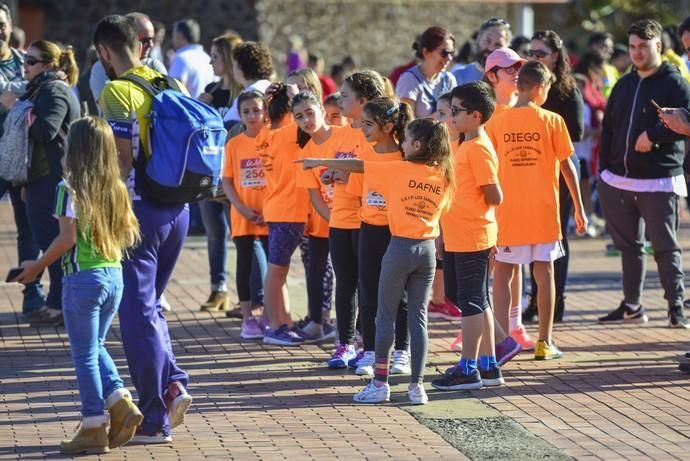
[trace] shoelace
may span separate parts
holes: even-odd
[[[348,346],[344,344],[339,344],[341,345],[338,345],[334,354],[334,358],[342,358],[343,354],[344,356],[348,349]]]

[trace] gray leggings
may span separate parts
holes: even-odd
[[[407,313],[411,350],[411,383],[422,383],[428,348],[427,323],[427,306],[433,281],[436,261],[434,241],[410,239],[393,236],[382,261],[378,293],[378,309],[376,317],[376,330],[375,351],[377,363],[387,363],[395,335],[395,322],[397,313],[403,294],[407,292],[408,315]]]

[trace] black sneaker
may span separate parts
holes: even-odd
[[[623,300],[618,308],[605,316],[598,318],[599,323],[645,323],[649,320],[644,311],[644,307],[640,305],[636,310],[632,310]]]
[[[477,369],[472,375],[466,375],[461,372],[459,367],[456,367],[451,373],[447,373],[443,376],[432,381],[431,386],[440,390],[463,390],[480,389],[482,386],[482,377]]]
[[[683,306],[674,306],[669,308],[668,315],[669,326],[672,328],[679,328],[690,329],[690,320],[685,316]]]
[[[62,310],[49,308],[41,312],[39,316],[33,318],[30,323],[30,328],[47,327],[57,327],[63,325],[64,321],[63,317]]]
[[[530,297],[529,304],[522,313],[522,323],[530,324],[531,323],[535,323],[538,313],[537,308],[536,301],[535,297]]]
[[[688,374],[690,374],[690,362],[681,362],[678,367],[681,372]]]
[[[481,370],[481,379],[483,386],[490,387],[500,386],[505,384],[500,367],[496,367],[490,370]]]

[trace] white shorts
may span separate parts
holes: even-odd
[[[508,246],[498,246],[496,255],[495,257],[496,261],[509,264],[528,264],[535,261],[548,262],[558,259],[565,255],[565,251],[560,240],[554,242],[528,245]]]

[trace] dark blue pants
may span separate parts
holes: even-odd
[[[139,397],[138,405],[144,416],[142,428],[145,432],[169,431],[169,423],[164,402],[164,393],[169,383],[179,381],[183,386],[187,387],[188,375],[176,365],[168,330],[168,325],[160,305],[160,298],[170,278],[186,237],[189,224],[189,211],[187,206],[163,206],[144,200],[134,201],[134,211],[139,220],[142,237],[140,244],[130,252],[129,258],[123,261],[124,290],[119,312],[121,334],[132,380]]]
[[[0,199],[8,192],[13,209],[14,218],[17,231],[17,242],[18,264],[25,260],[36,260],[39,256],[40,250],[34,239],[29,222],[25,205],[21,197],[21,187],[14,187],[7,181],[0,179]],[[43,293],[40,283],[40,276],[34,281],[24,287],[24,299],[35,299],[43,297]]]
[[[35,242],[42,251],[46,251],[52,242],[59,234],[59,227],[58,220],[53,217],[56,187],[61,178],[48,175],[37,179],[26,185],[26,212],[30,228]],[[51,308],[62,309],[62,272],[60,258],[48,267],[50,282],[50,288],[46,301],[46,305]]]

